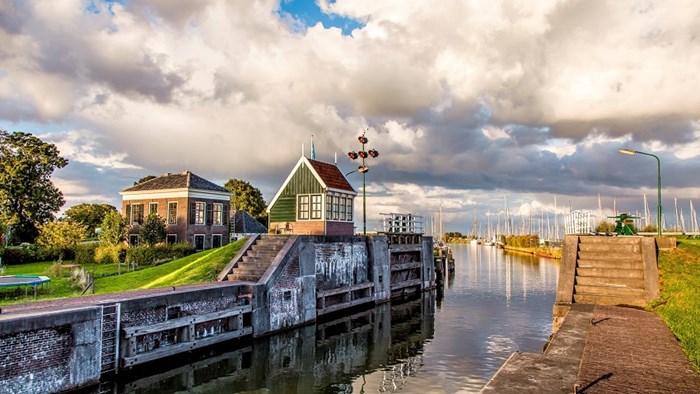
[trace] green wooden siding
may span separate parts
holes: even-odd
[[[270,209],[270,222],[279,222],[296,221],[296,196],[299,194],[320,194],[324,193],[324,189],[306,165],[302,164],[298,169],[284,189],[275,203]]]

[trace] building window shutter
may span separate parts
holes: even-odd
[[[193,224],[195,223],[196,209],[196,203],[192,202],[190,205],[189,222],[189,224]]]
[[[213,207],[211,203],[207,203],[206,205],[205,212],[206,223],[207,225],[211,225],[213,221]]]
[[[228,224],[228,207],[224,205],[222,208],[222,224],[224,225]]]
[[[126,219],[128,223],[128,225],[130,225],[132,224],[131,217],[131,204],[127,204],[126,207],[125,211]]]

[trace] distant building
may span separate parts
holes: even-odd
[[[354,234],[353,211],[353,202],[357,193],[339,170],[336,165],[315,160],[302,156],[297,163],[267,208],[269,216],[269,231],[273,233],[290,234],[307,234],[350,235]]]
[[[130,225],[128,240],[130,245],[138,245],[140,226],[149,212],[156,212],[160,217],[165,219],[167,224],[167,243],[184,242],[192,243],[197,251],[221,246],[229,242],[229,231],[230,193],[226,189],[190,172],[191,171],[175,174],[167,173],[161,176],[138,184],[121,191],[122,201],[122,210]]]
[[[268,232],[267,227],[265,226],[245,211],[234,211],[231,217],[231,235],[237,237],[252,234],[263,234]]]

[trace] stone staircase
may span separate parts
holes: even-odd
[[[246,250],[239,260],[229,272],[226,276],[226,280],[231,281],[242,281],[257,282],[265,273],[289,239],[289,237],[283,236],[262,235]]]
[[[579,237],[576,259],[573,299],[574,303],[589,304],[626,305],[642,307],[647,304],[647,290],[645,286],[645,274],[642,241],[642,237]]]

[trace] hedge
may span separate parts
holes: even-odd
[[[130,247],[127,251],[126,258],[127,262],[143,265],[157,265],[187,256],[195,252],[194,248],[192,244],[183,242],[184,243],[168,244],[160,244],[153,246],[144,246]]]

